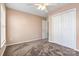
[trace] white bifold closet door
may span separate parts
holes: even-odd
[[[72,9],[68,10],[59,14],[52,16],[52,27],[53,31],[52,29],[52,35],[53,39],[52,39],[54,43],[55,43],[68,47],[75,49],[76,49],[76,9]]]

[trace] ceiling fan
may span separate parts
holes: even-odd
[[[48,5],[50,4],[47,3],[40,3],[36,4],[33,5],[37,6],[37,9],[44,10],[46,10]]]
[[[49,6],[53,6],[57,4],[52,3],[54,4],[50,3],[35,3],[37,4],[33,4],[37,7],[37,9],[47,12],[48,12],[48,8]]]

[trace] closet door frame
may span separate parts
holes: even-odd
[[[0,41],[1,45],[0,43],[0,48],[1,48],[5,45],[6,41],[6,13],[5,4],[1,4],[1,17],[0,22],[1,30],[0,28],[1,34],[1,35],[0,39],[1,37]]]

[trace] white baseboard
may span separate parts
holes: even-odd
[[[79,52],[79,49],[74,49],[74,50]]]
[[[74,50],[79,52],[79,49],[72,48],[70,49],[74,49]],[[48,42],[54,43],[56,42],[50,41]],[[56,44],[58,44],[57,42]],[[59,45],[61,45],[60,43]],[[65,47],[67,47],[66,45]],[[70,48],[69,46],[68,48]],[[62,46],[63,46],[63,45],[62,44]]]
[[[39,40],[42,40],[40,39],[36,39],[32,40],[20,42],[10,44],[6,44],[6,46],[15,45],[15,44],[19,44],[23,43],[28,42]]]

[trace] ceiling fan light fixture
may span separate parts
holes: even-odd
[[[44,6],[40,9],[42,10],[46,10],[46,6]]]
[[[42,7],[40,4],[37,8],[37,9],[41,9]]]
[[[37,9],[45,11],[47,11],[47,6],[50,4],[46,3],[37,3],[39,4],[34,4],[37,8]]]

